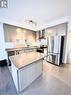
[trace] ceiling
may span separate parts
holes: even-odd
[[[59,19],[66,16],[71,16],[71,0],[8,0],[8,8],[0,8],[0,17],[1,17],[17,21],[23,23],[24,19],[29,19],[34,21],[38,23],[45,24],[54,20]]]

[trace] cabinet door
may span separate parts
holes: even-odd
[[[39,40],[41,38],[45,38],[45,29],[37,32],[39,32]]]
[[[42,38],[45,38],[45,30],[46,29],[42,30]]]
[[[27,41],[31,42],[35,42],[36,38],[36,33],[33,31],[28,31],[27,35],[26,33]]]
[[[19,72],[19,86],[20,92],[30,85],[30,84],[42,74],[42,62],[43,60],[42,59],[29,65],[24,67],[25,68],[20,69]]]

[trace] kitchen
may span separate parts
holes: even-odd
[[[0,95],[30,95],[44,95],[43,93],[50,95],[58,95],[65,95],[65,94],[62,93],[67,93],[66,95],[69,95],[71,94],[69,93],[71,88],[69,84],[70,84],[70,68],[69,64],[71,64],[71,54],[70,56],[71,51],[71,47],[70,43],[71,43],[70,39],[71,23],[71,19],[68,15],[68,17],[59,18],[59,19],[46,23],[48,24],[43,25],[44,23],[41,25],[39,25],[38,20],[36,22],[35,19],[26,19],[24,16],[24,19],[20,19],[21,22],[15,21],[17,20],[16,17],[14,22],[14,19],[13,19],[1,17],[0,22],[0,77]],[[63,89],[62,91],[61,89],[61,84]],[[66,74],[68,76],[68,80],[66,76]],[[58,92],[58,88],[60,88],[59,90]],[[51,89],[52,91],[52,92],[50,91]],[[3,81],[2,79],[3,76]],[[55,81],[56,79],[56,83]]]
[[[65,23],[58,25],[48,28],[44,29],[44,31],[42,30],[38,31],[34,31],[27,29],[22,28],[15,26],[7,24],[3,24],[4,31],[5,47],[5,51],[7,55],[7,65],[10,71],[13,78],[14,83],[18,93],[20,93],[25,89],[35,80],[41,75],[42,75],[43,69],[42,71],[43,65],[42,67],[43,61],[43,59],[50,63],[54,64],[59,65],[63,63],[64,63],[65,60],[63,60],[65,56],[65,52],[63,51],[64,55],[61,62],[58,59],[56,55],[55,59],[53,59],[53,55],[56,53],[51,52],[49,54],[49,49],[53,49],[52,48],[51,46],[48,45],[52,45],[54,42],[52,43],[48,41],[48,38],[51,37],[59,37],[63,36],[65,37],[63,46],[64,44],[63,50],[66,49],[65,47],[66,43],[65,40],[66,42],[67,24],[68,23]],[[55,47],[53,47],[56,51],[58,49]],[[53,62],[50,60],[55,60],[55,62]],[[26,75],[23,73],[27,73],[28,75],[24,76]],[[55,43],[56,41],[58,39],[55,39]],[[58,47],[59,50],[61,48],[59,47]],[[32,67],[32,69],[28,69],[30,68]],[[22,69],[24,68],[25,70]],[[55,46],[55,44],[53,45]],[[39,52],[39,56],[38,54]],[[50,54],[52,53],[52,55]],[[36,70],[37,68],[37,72]],[[35,73],[35,77],[34,75]],[[22,84],[21,82],[22,80]],[[59,45],[59,42],[58,43]],[[50,43],[52,44],[49,44]],[[56,44],[57,46],[57,43]],[[28,60],[25,60],[26,59]],[[59,61],[56,61],[57,60]],[[31,73],[32,72],[34,73]]]
[[[11,56],[12,55],[16,55],[20,53],[23,53],[32,51],[36,51],[41,53],[45,53],[46,57],[48,55],[47,52],[48,51],[50,50],[48,49],[52,50],[50,49],[54,48],[55,52],[57,49],[57,47],[52,47],[53,46],[49,46],[52,45],[54,43],[54,46],[55,46],[56,43],[56,46],[60,43],[58,42],[53,42],[52,44],[51,41],[50,42],[49,37],[51,37],[64,36],[64,44],[63,49],[64,47],[63,51],[64,49],[65,51],[66,39],[67,34],[66,36],[67,30],[66,32],[67,28],[67,24],[65,23],[60,25],[59,25],[45,29],[43,30],[45,31],[41,30],[36,32],[37,31],[33,31],[25,29],[10,25],[5,24],[3,25],[4,29],[5,45],[6,47],[5,48],[7,52],[7,54]],[[55,41],[57,40],[59,41],[56,37]],[[50,51],[52,53],[54,51]],[[62,52],[65,53],[65,52],[66,51]],[[60,49],[59,46],[58,47]],[[65,57],[64,55],[63,57]],[[64,61],[63,63],[65,63]],[[57,52],[58,54],[58,51]]]

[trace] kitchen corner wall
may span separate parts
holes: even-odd
[[[7,54],[5,50],[5,43],[4,36],[3,25],[4,24],[0,23],[0,60],[7,59]]]

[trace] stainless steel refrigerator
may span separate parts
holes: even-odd
[[[58,65],[62,64],[63,53],[64,43],[64,36],[51,36],[47,38],[47,48],[48,46],[47,51],[47,61],[55,64]]]

